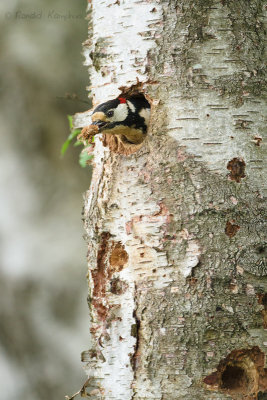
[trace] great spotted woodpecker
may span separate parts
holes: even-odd
[[[148,129],[150,114],[150,105],[144,96],[140,97],[131,97],[127,99],[123,97],[119,97],[101,104],[94,109],[92,116],[92,125],[98,128],[98,133],[103,133],[121,136],[124,141],[130,144],[139,144],[143,142]]]

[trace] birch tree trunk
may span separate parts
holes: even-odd
[[[89,378],[86,385],[87,398],[108,400],[175,399],[263,399],[267,386],[265,359],[267,340],[263,333],[266,326],[266,268],[263,224],[264,216],[263,134],[264,126],[264,6],[261,0],[220,1],[164,0],[91,0],[90,6],[89,38],[84,47],[86,62],[90,67],[91,91],[95,105],[120,95],[119,86],[129,87],[140,80],[143,91],[151,103],[152,113],[149,134],[141,149],[129,156],[113,153],[96,138],[92,184],[85,198],[84,217],[88,240],[88,276],[92,347],[81,355]],[[86,113],[76,117],[76,126],[84,126],[91,122]]]

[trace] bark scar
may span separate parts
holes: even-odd
[[[242,177],[243,179],[246,175],[245,174],[245,167],[246,165],[243,159],[241,158],[233,158],[233,159],[229,161],[227,165],[227,169],[230,170],[229,178],[239,183],[241,180]]]
[[[256,398],[261,391],[265,391],[267,388],[267,369],[264,368],[265,356],[258,346],[256,346],[250,349],[244,349],[234,350],[225,358],[220,361],[216,371],[204,378],[203,380],[210,390],[215,390],[229,394],[235,400],[252,400]]]

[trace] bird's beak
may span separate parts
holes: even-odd
[[[107,126],[107,121],[99,120],[97,120],[93,122],[92,121],[92,125],[95,125],[99,127],[99,130],[105,126],[106,124]]]
[[[92,116],[92,125],[94,125],[98,127],[100,132],[101,132],[103,128],[107,125],[108,121],[107,120],[107,116],[102,112],[94,112]]]

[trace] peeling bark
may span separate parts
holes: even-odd
[[[264,139],[264,91],[263,24],[265,11],[262,1],[169,1],[91,0],[90,5],[90,24],[93,34],[85,44],[86,64],[90,65],[91,89],[95,104],[119,96],[121,86],[129,88],[139,80],[146,96],[150,99],[152,114],[148,138],[137,152],[128,156],[115,154],[96,139],[94,154],[94,171],[90,190],[86,194],[84,211],[85,225],[88,237],[88,272],[92,349],[83,353],[86,372],[91,379],[87,389],[90,398],[123,400],[160,399],[258,399],[267,390],[265,357],[267,341],[264,337],[266,284],[266,257],[264,229],[265,210],[263,196],[266,189],[263,171]],[[91,122],[86,113],[76,117],[76,126],[86,126]]]

